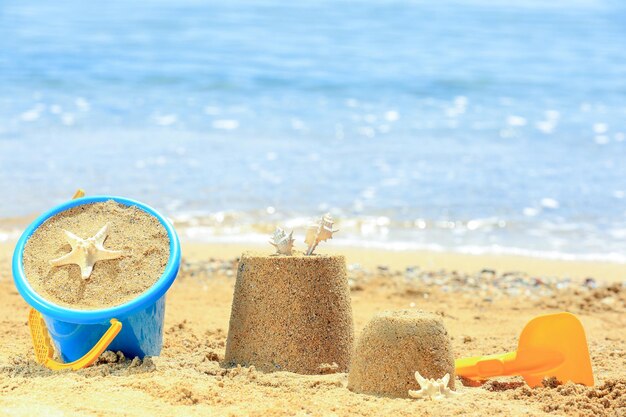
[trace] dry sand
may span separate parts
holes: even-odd
[[[118,305],[134,298],[152,286],[163,273],[169,257],[169,239],[166,230],[156,218],[135,207],[130,207],[111,201],[106,202],[82,205],[63,212],[50,218],[36,230],[27,242],[24,251],[24,270],[27,278],[35,290],[45,298],[57,304],[80,309],[96,309]],[[78,265],[72,264],[58,267],[50,266],[49,261],[60,257],[70,252],[71,248],[62,230],[67,230],[84,239],[94,236],[105,224],[109,224],[108,235],[103,245],[106,249],[123,251],[124,255],[118,259],[97,261],[89,279],[83,279]]]
[[[597,384],[594,389],[573,385],[528,389],[519,378],[502,378],[478,387],[466,387],[456,380],[457,397],[439,402],[384,398],[353,393],[347,389],[347,374],[301,375],[284,372],[266,373],[246,368],[227,369],[222,366],[236,271],[231,255],[243,253],[244,248],[233,246],[185,246],[183,271],[170,291],[167,303],[163,356],[142,362],[127,360],[116,363],[105,363],[77,372],[56,373],[43,369],[34,363],[26,320],[28,308],[11,283],[9,266],[12,244],[0,245],[0,415],[102,416],[204,416],[353,415],[357,416],[486,415],[626,415],[626,291],[623,286],[588,288],[578,285],[556,292],[542,283],[550,276],[594,277],[600,285],[605,280],[624,280],[624,265],[538,261],[523,258],[469,257],[435,254],[430,259],[426,253],[392,253],[352,250],[336,250],[347,255],[356,337],[374,315],[384,310],[414,308],[434,312],[441,317],[452,339],[452,347],[456,357],[514,350],[520,330],[529,319],[538,314],[568,310],[578,315],[586,328]],[[528,271],[511,285],[534,283],[527,293],[514,297],[499,294],[492,284],[508,278],[507,271]],[[454,291],[453,282],[464,282],[464,292]],[[106,362],[117,361],[116,355],[107,354]],[[466,284],[485,279],[485,286]],[[422,270],[412,279],[415,270],[414,265],[421,266]],[[365,266],[363,272],[354,266],[355,261]],[[323,252],[333,251],[332,245],[327,245]]]

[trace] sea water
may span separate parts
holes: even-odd
[[[79,185],[91,193],[125,195],[152,204],[187,226],[186,238],[201,240],[262,240],[273,224],[302,230],[308,218],[329,211],[340,221],[339,243],[396,248],[424,248],[473,252],[526,253],[553,257],[626,260],[626,3],[615,1],[310,1],[121,1],[95,2],[62,0],[1,2],[0,14],[0,218],[36,214],[69,197]]]

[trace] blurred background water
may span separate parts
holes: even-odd
[[[0,5],[0,218],[36,214],[65,199],[80,185],[92,193],[130,196],[154,205],[190,227],[185,236],[196,240],[265,239],[256,234],[277,223],[298,228],[310,217],[330,210],[341,222],[343,242],[398,248],[422,248],[527,254],[626,261],[626,4],[619,1],[356,1],[281,2],[277,1],[98,1],[2,1]]]

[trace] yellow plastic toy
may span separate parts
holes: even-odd
[[[29,315],[28,321],[32,338],[37,362],[42,364],[52,370],[63,370],[67,369],[78,370],[89,366],[95,362],[121,330],[122,325],[118,320],[114,319],[110,320],[111,326],[89,352],[79,359],[73,362],[67,363],[58,362],[53,359],[54,349],[51,343],[45,323],[40,313],[36,309],[31,309]]]
[[[594,386],[594,381],[592,367],[584,329],[578,318],[574,314],[564,312],[539,316],[531,320],[525,327],[520,336],[517,351],[503,354],[459,359],[455,361],[456,374],[470,379],[477,380],[498,376],[508,376],[521,375],[529,386],[534,387],[541,385],[542,380],[546,377],[554,377],[562,383],[570,381],[588,386]]]
[[[92,349],[79,359],[73,362],[67,363],[58,362],[53,359],[54,351],[45,322],[41,314],[36,310],[31,308],[29,313],[28,322],[30,330],[37,362],[53,370],[63,370],[67,369],[78,370],[89,366],[95,362],[106,349],[121,330],[123,325],[116,319],[112,319],[110,327]],[[85,194],[84,190],[78,189],[71,199],[82,198]]]
[[[72,198],[73,199],[81,198],[85,196],[85,191],[82,189],[78,189],[74,194]]]

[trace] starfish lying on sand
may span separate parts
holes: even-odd
[[[59,258],[49,261],[50,265],[55,266],[61,266],[71,264],[77,264],[81,270],[81,275],[83,279],[89,278],[92,272],[94,265],[97,261],[115,259],[119,258],[123,255],[123,251],[116,251],[105,249],[103,244],[108,234],[108,223],[92,237],[87,239],[83,239],[66,230],[64,230],[69,243],[72,249],[69,253]]]
[[[445,374],[442,378],[437,380],[433,379],[427,379],[421,376],[420,372],[415,372],[415,377],[420,386],[420,390],[414,391],[409,389],[408,393],[410,397],[415,398],[433,399],[438,400],[458,395],[459,394],[449,389],[448,385],[450,378],[450,374]]]

